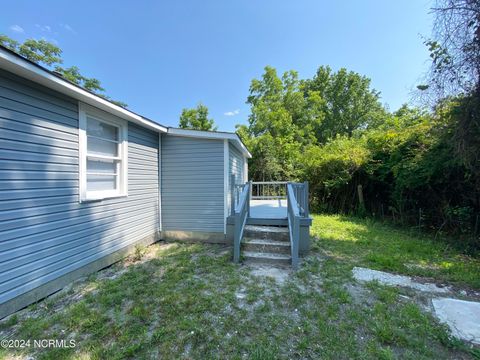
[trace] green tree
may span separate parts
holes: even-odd
[[[179,128],[200,130],[207,131],[216,131],[217,127],[213,119],[208,119],[208,114],[209,110],[206,106],[200,103],[196,108],[186,109],[188,108],[183,109],[180,117],[179,124]]]
[[[306,98],[301,88],[301,82],[298,78],[298,73],[292,70],[284,73],[281,78],[277,75],[277,71],[273,67],[267,66],[261,80],[255,79],[251,81],[250,92],[247,101],[251,108],[251,113],[249,117],[249,135],[256,137],[268,133],[274,137],[290,138],[291,141],[299,142],[303,144],[308,144],[316,141],[314,135],[314,130],[324,118],[319,105],[323,102],[320,98],[313,96]]]
[[[251,178],[258,180],[279,180],[295,178],[295,159],[301,146],[298,141],[301,137],[294,121],[295,114],[301,113],[304,101],[303,96],[296,96],[299,94],[297,74],[293,72],[285,73],[283,78],[279,78],[275,69],[267,66],[261,80],[255,79],[251,81],[250,92],[247,101],[251,108],[248,126],[237,126],[237,132],[252,152],[253,157],[249,163],[249,174]]]
[[[101,85],[100,81],[95,78],[88,78],[81,74],[78,66],[63,67],[62,50],[56,45],[45,40],[28,39],[21,43],[4,35],[0,35],[0,45],[1,45],[15,52],[29,60],[56,72],[69,81],[90,91],[126,109],[127,105],[123,102],[114,100],[104,94],[105,89]]]
[[[329,66],[320,66],[313,78],[303,81],[303,89],[307,99],[313,95],[321,99],[319,111],[323,113],[323,119],[316,131],[316,136],[319,142],[324,143],[327,139],[336,137],[338,135],[345,135],[350,136],[356,131],[365,129],[376,126],[383,121],[386,113],[379,101],[380,93],[371,88],[371,82],[369,78],[343,68],[334,73]]]
[[[275,68],[267,66],[261,79],[252,79],[247,103],[251,108],[248,126],[237,126],[237,131],[256,156],[250,161],[250,173],[252,178],[266,180],[295,179],[301,175],[300,162],[305,160],[303,153],[306,147],[325,143],[339,135],[351,136],[355,133],[377,126],[383,121],[387,114],[379,102],[379,93],[371,89],[369,79],[343,69],[334,74],[329,67],[320,67],[314,79],[300,80],[296,71],[287,71],[280,78]]]
[[[5,47],[13,51],[14,51],[18,52],[19,42],[3,34],[0,34],[0,45]]]

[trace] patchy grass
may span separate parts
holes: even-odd
[[[357,263],[386,268],[368,256],[381,243],[385,248],[377,249],[377,254],[395,254],[383,236],[389,233],[386,228],[343,218],[315,216],[313,232],[319,236],[310,255],[304,259],[301,269],[295,273],[285,269],[280,283],[270,276],[255,276],[263,272],[231,263],[231,250],[217,245],[161,244],[150,246],[126,260],[74,284],[69,288],[0,322],[0,338],[19,339],[56,339],[75,340],[77,347],[64,349],[0,349],[0,358],[24,357],[29,356],[40,359],[86,359],[169,358],[201,359],[208,358],[249,359],[290,359],[295,358],[358,359],[469,359],[477,353],[450,338],[446,329],[400,290],[373,283],[362,285],[352,280],[351,269]],[[391,266],[396,270],[401,269],[400,262],[416,263],[422,259],[430,263],[432,258],[409,252],[412,256],[396,257]],[[415,242],[414,238],[396,233],[393,247],[402,248],[402,241]],[[379,238],[370,244],[372,233]],[[454,260],[445,255],[443,262]],[[421,271],[405,267],[404,271]]]
[[[354,265],[368,267],[373,269],[389,271],[408,275],[430,277],[435,279],[460,285],[466,285],[474,289],[480,289],[480,260],[464,255],[445,242],[433,239],[433,237],[404,229],[400,229],[367,219],[361,219],[338,215],[315,215],[311,232],[317,238],[313,245],[316,250],[321,249],[330,255]]]

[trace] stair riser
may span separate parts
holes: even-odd
[[[278,259],[266,258],[254,257],[244,256],[244,261],[247,263],[264,264],[273,265],[290,266],[291,264],[291,260],[289,259]]]
[[[249,230],[245,229],[244,233],[244,237],[247,238],[267,239],[279,241],[290,241],[288,232],[268,232]]]
[[[291,250],[290,251],[290,246],[282,246],[266,244],[254,244],[250,243],[246,242],[248,243],[244,243],[243,248],[244,251],[257,252],[277,253],[282,254],[290,254]]]

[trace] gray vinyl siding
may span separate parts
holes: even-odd
[[[78,113],[77,102],[63,95],[26,81],[4,71],[0,71],[0,304],[142,239],[157,233],[159,228],[158,169],[158,133],[130,124],[128,128],[128,197],[79,204]]]
[[[224,232],[224,145],[223,140],[202,139],[169,135],[162,135],[161,148],[161,157],[162,219],[162,230],[174,231]]]
[[[235,174],[235,183],[240,184],[244,183],[244,161],[246,161],[245,157],[242,154],[232,143],[229,143],[229,166],[228,189],[231,189],[231,176]],[[231,192],[230,190],[227,196],[228,197],[227,201],[228,205],[228,214],[231,215]]]
[[[230,142],[229,147],[229,175],[235,175],[235,179],[237,184],[244,183],[244,163],[245,159],[241,152],[234,146]]]

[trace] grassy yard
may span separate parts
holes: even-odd
[[[343,217],[318,215],[314,217],[313,234],[315,238],[312,251],[297,273],[282,271],[286,278],[259,276],[248,267],[232,264],[230,249],[215,245],[158,244],[138,252],[135,256],[100,272],[0,323],[0,338],[7,336],[12,339],[74,339],[77,347],[68,349],[48,349],[0,350],[0,359],[30,355],[42,359],[198,358],[269,359],[311,358],[340,359],[412,359],[475,358],[479,353],[450,338],[445,327],[438,324],[428,312],[422,310],[422,298],[406,290],[384,287],[374,283],[362,285],[352,280],[351,269],[357,265],[415,275],[423,275],[473,288],[479,288],[480,263],[456,253],[443,245],[380,224]]]
[[[322,251],[333,257],[353,265],[361,266],[415,276],[431,277],[439,281],[443,281],[480,290],[480,259],[475,259],[462,254],[452,246],[453,238],[448,242],[436,240],[431,236],[386,225],[367,219],[359,219],[337,215],[314,215],[312,234],[320,240],[314,242],[315,251]]]

